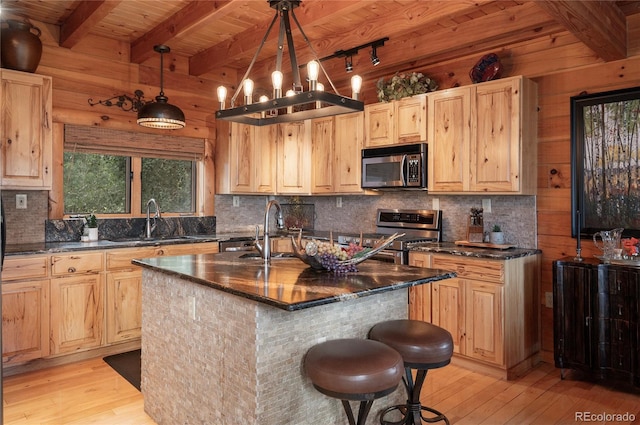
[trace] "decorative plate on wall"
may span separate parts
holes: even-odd
[[[491,54],[484,55],[474,66],[469,73],[472,83],[478,83],[498,79],[502,76],[503,67],[498,56],[494,53],[489,53]]]

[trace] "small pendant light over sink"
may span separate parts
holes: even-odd
[[[160,53],[160,92],[155,101],[146,104],[139,110],[138,114],[137,123],[142,126],[147,127],[161,129],[179,129],[184,128],[186,124],[184,114],[178,107],[168,103],[168,98],[164,95],[163,86],[163,54],[170,52],[170,47],[163,45],[156,45],[153,50]]]

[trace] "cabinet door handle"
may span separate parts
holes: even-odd
[[[621,316],[622,316],[622,305],[619,304],[618,307],[618,315]]]
[[[621,341],[623,340],[623,333],[621,329],[618,330],[619,337],[618,335],[618,340]]]
[[[12,144],[12,141],[9,137],[7,140],[7,144]]]
[[[69,273],[74,273],[76,272],[76,268],[74,267],[69,267],[68,270]]]

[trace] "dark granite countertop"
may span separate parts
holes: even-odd
[[[480,248],[465,246],[458,246],[451,242],[434,243],[430,242],[428,243],[420,243],[410,244],[410,250],[415,251],[420,251],[434,253],[441,253],[459,256],[505,260],[539,254],[543,251],[536,249],[518,248],[500,249]]]
[[[328,272],[314,270],[298,259],[294,258],[272,259],[270,266],[265,266],[262,259],[240,259],[241,253],[227,253],[191,255],[142,259],[133,260],[133,263],[157,271],[289,311],[293,311],[414,286],[453,277],[455,273],[442,270],[396,265],[375,261],[366,261],[358,265],[359,272],[340,275]]]
[[[228,232],[203,235],[170,236],[155,238],[148,240],[134,237],[132,238],[118,238],[111,240],[100,240],[92,242],[69,241],[67,242],[48,242],[24,244],[7,244],[5,254],[8,256],[13,255],[36,254],[44,254],[90,250],[108,249],[151,246],[212,242],[235,240],[253,240],[256,233],[246,232]],[[327,231],[305,231],[302,236],[323,239],[329,239],[331,233]],[[272,234],[271,237],[288,237],[292,235],[297,235],[297,232],[282,232]]]

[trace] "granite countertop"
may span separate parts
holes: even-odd
[[[241,253],[228,252],[226,253],[177,256],[133,260],[134,264],[153,270],[270,305],[288,311],[293,311],[414,286],[448,278],[455,277],[455,273],[442,270],[404,266],[375,261],[366,261],[358,265],[358,272],[341,275],[323,271],[314,270],[297,258],[271,259],[271,266],[265,266],[261,258],[241,259]]]
[[[459,256],[505,260],[539,254],[543,251],[538,249],[518,248],[500,249],[480,248],[465,246],[459,246],[451,242],[445,242],[437,243],[429,242],[427,243],[417,243],[408,245],[411,251],[418,251],[434,253],[441,253]]]
[[[92,242],[69,241],[65,242],[48,242],[24,244],[7,244],[5,254],[8,255],[41,254],[93,250],[122,248],[167,245],[194,243],[214,242],[236,240],[253,240],[256,234],[252,232],[227,232],[225,233],[219,233],[198,235],[170,236],[160,237],[147,240],[138,237],[118,238],[111,240],[100,240]],[[302,237],[311,237],[321,239],[329,239],[331,232],[325,231],[304,231]],[[297,235],[297,232],[280,232],[271,234],[271,238],[280,237],[288,237]]]

